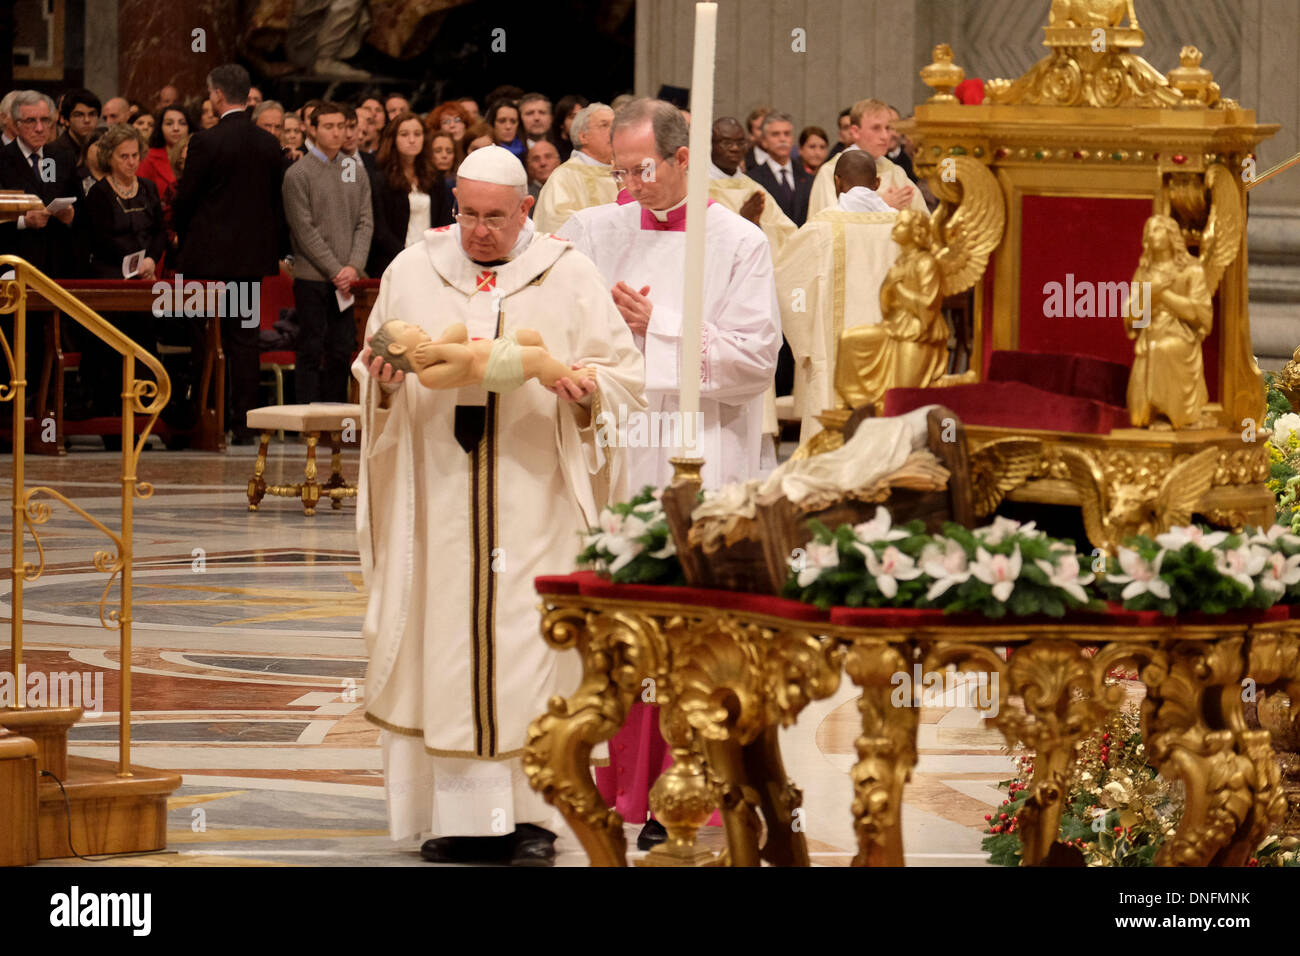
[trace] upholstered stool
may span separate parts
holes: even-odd
[[[257,511],[264,494],[301,498],[306,516],[314,515],[316,505],[322,494],[328,496],[334,509],[340,509],[343,497],[356,497],[356,487],[345,482],[341,473],[341,433],[348,426],[359,430],[362,410],[358,404],[334,403],[315,403],[306,405],[277,405],[250,410],[247,414],[247,428],[262,433],[254,473],[248,484],[249,511]],[[267,485],[264,479],[267,450],[272,434],[279,430],[299,432],[306,436],[307,446],[304,482],[281,485]],[[317,484],[316,446],[322,434],[329,434],[332,453],[330,478],[323,484]]]

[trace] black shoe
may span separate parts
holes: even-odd
[[[105,450],[112,452],[117,452],[121,451],[121,443],[122,439],[120,434],[104,434],[100,436]]]
[[[509,861],[511,866],[552,866],[556,855],[554,844],[557,837],[555,833],[532,824],[518,824],[514,834],[514,847]]]
[[[643,851],[649,851],[655,846],[666,841],[667,837],[667,831],[657,820],[649,819],[637,837],[637,849]]]
[[[509,862],[515,841],[515,834],[493,837],[446,837],[427,840],[421,847],[421,856],[425,861],[433,863],[504,863]]]
[[[254,433],[248,431],[232,432],[232,436],[228,444],[235,446],[246,446],[253,445],[256,439]]]

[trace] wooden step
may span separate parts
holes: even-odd
[[[0,726],[37,742],[38,770],[47,770],[62,779],[67,777],[67,734],[69,729],[81,719],[83,711],[78,707],[34,707],[21,709],[0,709]]]
[[[38,833],[40,859],[74,856],[73,849],[85,856],[158,850],[166,847],[167,797],[182,785],[180,774],[132,765],[132,777],[118,777],[116,761],[68,755],[66,774],[62,779],[68,799],[50,777],[40,777]],[[71,817],[71,847],[68,842],[69,810]]]

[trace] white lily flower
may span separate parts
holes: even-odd
[[[1227,533],[1222,531],[1210,533],[1206,533],[1204,529],[1193,525],[1171,528],[1166,532],[1157,536],[1155,540],[1161,547],[1171,551],[1177,551],[1189,543],[1194,544],[1203,551],[1208,551],[1218,546],[1228,537]]]
[[[991,586],[994,597],[1001,602],[1005,602],[1010,596],[1014,588],[1015,581],[1020,575],[1023,562],[1017,545],[1011,556],[1001,555],[992,555],[982,547],[978,548],[976,554],[976,563],[971,566],[971,571],[978,580]]]
[[[912,580],[920,576],[922,572],[916,565],[913,559],[893,546],[886,547],[878,558],[870,546],[855,543],[856,548],[863,553],[868,572],[874,577],[878,588],[885,597],[891,599],[898,593],[898,582]]]
[[[828,544],[822,544],[815,542],[811,542],[806,545],[801,567],[794,561],[790,562],[793,570],[798,571],[797,582],[799,587],[807,587],[817,579],[823,569],[837,567],[839,563],[838,549],[834,543]]]
[[[853,527],[853,531],[858,540],[864,544],[868,544],[879,541],[889,541],[898,540],[908,537],[908,532],[891,528],[891,518],[889,512],[883,507],[878,507],[873,519],[859,524]]]
[[[638,541],[630,537],[623,538],[610,538],[605,547],[614,558],[609,567],[610,574],[616,573],[631,562],[644,550],[644,546]]]
[[[1259,581],[1261,588],[1268,593],[1277,596],[1284,594],[1287,588],[1300,582],[1300,554],[1287,557],[1279,552],[1265,552],[1265,566]]]
[[[921,557],[921,567],[925,574],[935,580],[926,595],[927,600],[933,600],[953,586],[963,583],[970,578],[971,573],[967,556],[963,547],[955,541],[947,539],[941,551],[937,544],[926,545]]]
[[[1283,543],[1291,547],[1300,547],[1300,536],[1296,536],[1287,525],[1275,524],[1266,530],[1259,529],[1247,539],[1251,545],[1261,545],[1274,550]]]
[[[973,534],[976,538],[992,546],[998,545],[1009,535],[1019,535],[1033,538],[1042,537],[1043,533],[1036,530],[1036,522],[1031,521],[1023,525],[1015,520],[1000,516],[996,516],[992,524],[981,528],[974,529]]]
[[[1216,568],[1223,576],[1231,578],[1250,591],[1254,590],[1254,577],[1264,569],[1267,553],[1257,549],[1250,549],[1243,547],[1215,553]]]
[[[1159,577],[1161,564],[1166,551],[1159,552],[1153,562],[1148,565],[1135,550],[1120,547],[1117,556],[1123,574],[1108,576],[1113,583],[1127,583],[1121,594],[1121,599],[1126,600],[1141,594],[1147,592],[1162,600],[1170,598],[1169,584]]]
[[[1061,556],[1056,566],[1045,560],[1037,559],[1035,563],[1047,576],[1052,585],[1063,590],[1081,603],[1086,603],[1088,598],[1083,586],[1092,582],[1094,577],[1091,573],[1081,575],[1077,553],[1069,553]]]

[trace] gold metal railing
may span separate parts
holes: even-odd
[[[138,458],[171,392],[171,381],[159,360],[26,261],[15,256],[0,256],[0,275],[12,268],[14,278],[0,281],[0,314],[14,314],[13,349],[0,328],[0,344],[11,376],[8,385],[0,384],[0,402],[12,402],[13,494],[11,621],[12,668],[15,676],[21,673],[23,646],[23,583],[38,579],[44,571],[45,553],[37,528],[51,518],[50,503],[37,498],[43,496],[62,502],[109,538],[115,548],[96,551],[92,562],[97,571],[110,574],[99,603],[100,622],[103,627],[120,629],[119,776],[130,777],[131,702],[133,506],[135,498],[147,498],[153,494],[153,486],[136,478]],[[36,289],[45,300],[122,355],[121,432],[121,524],[117,533],[56,490],[47,486],[25,487],[24,459],[26,435],[26,304],[28,288]],[[25,533],[29,531],[37,549],[38,563],[26,562],[24,554]],[[108,611],[108,598],[114,579],[120,577],[119,608]],[[135,415],[147,416],[149,420],[134,443]],[[137,362],[154,375],[154,381],[137,377]],[[17,707],[24,707],[23,692],[18,693]]]

